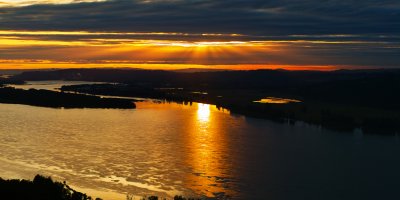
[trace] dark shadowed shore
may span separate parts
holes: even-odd
[[[135,108],[135,103],[131,100],[122,99],[114,98],[103,98],[95,96],[90,95],[74,94],[44,90],[37,90],[33,89],[27,90],[17,89],[8,87],[0,88],[0,103],[15,104],[23,104],[27,105],[47,107],[58,108],[104,108],[127,109],[131,109]]]

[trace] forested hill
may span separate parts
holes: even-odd
[[[63,69],[65,70],[43,71],[34,71],[24,72],[13,77],[16,80],[34,81],[43,80],[68,80],[91,81],[112,82],[135,83],[140,82],[155,85],[163,85],[167,84],[174,85],[182,85],[198,87],[205,86],[212,88],[258,88],[281,87],[305,85],[324,83],[335,81],[348,81],[369,78],[373,78],[400,77],[400,70],[395,69],[377,70],[342,70],[325,72],[321,71],[298,71],[276,70],[229,71],[211,71],[187,73],[182,73],[175,71],[153,70],[129,69]]]

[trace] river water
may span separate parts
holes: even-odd
[[[194,103],[190,105],[146,101],[137,103],[137,110],[101,109],[58,109],[9,104],[0,104],[0,177],[32,179],[35,174],[51,175],[55,180],[65,181],[74,188],[93,196],[105,199],[126,199],[126,194],[133,194],[138,196],[153,195],[168,197],[179,194],[192,197],[206,196],[219,199],[397,199],[400,195],[398,188],[400,184],[400,142],[398,136],[365,135],[356,130],[351,133],[329,131],[316,126],[299,123],[293,125],[283,124],[231,114],[226,110],[219,110],[213,105]]]

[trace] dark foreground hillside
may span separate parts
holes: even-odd
[[[36,175],[32,181],[28,180],[20,180],[16,179],[10,180],[5,180],[0,177],[0,199],[15,200],[94,200],[94,198],[83,193],[77,191],[73,189],[64,182],[64,183],[54,181],[49,177],[45,177],[40,175]],[[165,200],[165,198],[159,198],[156,196],[142,197],[140,200]],[[187,198],[180,196],[176,196],[172,199],[177,200],[201,200],[199,199],[191,198]],[[127,200],[133,200],[133,195],[127,195]],[[100,198],[95,198],[95,200],[103,200]]]
[[[15,200],[91,200],[92,198],[80,192],[74,190],[64,183],[55,182],[50,178],[45,177],[38,175],[32,181],[26,180],[4,180],[0,178],[0,199]]]

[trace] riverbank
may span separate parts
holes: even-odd
[[[99,108],[122,109],[133,109],[137,106],[135,104],[132,100],[113,98],[103,98],[95,96],[90,95],[74,94],[44,90],[39,90],[31,89],[29,90],[17,89],[9,87],[0,88],[0,103],[13,104],[22,104],[27,105],[47,107],[56,108]]]
[[[97,95],[106,95],[130,97],[153,98],[168,101],[182,103],[198,102],[217,105],[217,107],[228,109],[232,113],[239,114],[251,117],[267,119],[278,122],[294,123],[296,121],[301,121],[316,125],[320,125],[328,129],[340,131],[351,131],[357,128],[363,129],[364,133],[383,134],[395,134],[400,132],[400,118],[398,110],[389,110],[376,107],[366,106],[354,104],[345,104],[321,101],[316,100],[312,98],[302,99],[293,99],[285,103],[274,103],[260,101],[263,97],[281,95],[293,97],[287,94],[280,94],[275,92],[267,93],[257,90],[236,90],[232,89],[206,90],[196,91],[184,88],[154,88],[128,84],[100,84],[92,85],[83,85],[63,86],[61,90],[67,92],[76,92]]]

